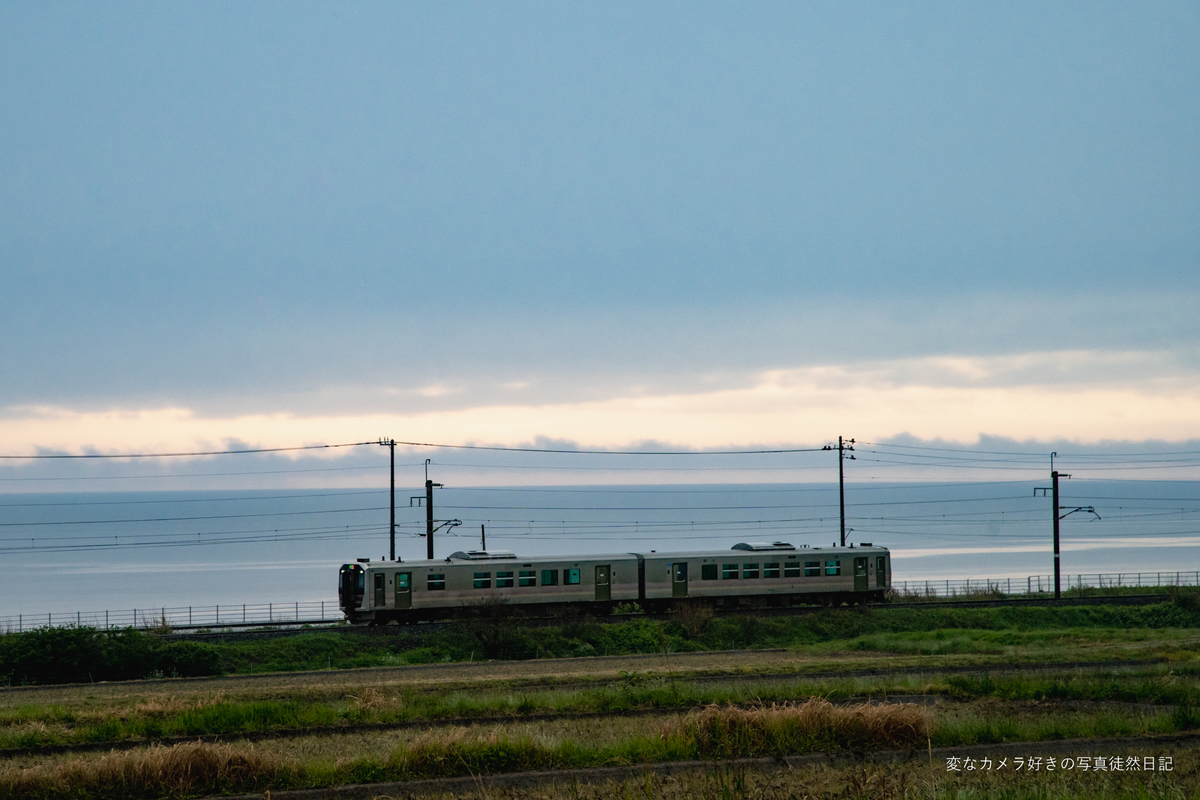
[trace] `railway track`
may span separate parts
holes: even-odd
[[[170,639],[233,641],[282,637],[315,631],[354,635],[393,636],[417,636],[445,631],[462,622],[457,620],[421,622],[413,625],[391,625],[371,627],[353,626],[342,623],[324,623],[308,621],[281,622],[268,626],[260,624],[237,625],[219,630],[208,628],[178,629],[164,637]],[[877,604],[868,605],[862,608],[875,610],[904,609],[1026,607],[1061,607],[1107,605],[1134,606],[1151,605],[1168,601],[1166,594],[1139,594],[1057,599],[1044,598],[973,599]],[[671,621],[671,612],[615,614],[609,616],[557,617],[520,617],[516,621],[525,626],[536,627],[583,621],[610,624],[639,619]],[[753,615],[763,617],[796,616],[821,613],[830,610],[822,605],[777,607],[713,608],[717,616]]]

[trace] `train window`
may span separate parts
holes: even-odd
[[[554,586],[558,585],[558,571],[555,569],[548,569],[546,570],[542,570],[541,577],[541,582],[543,586]]]
[[[564,585],[576,585],[580,584],[580,569],[564,569]]]
[[[717,564],[702,564],[701,571],[701,580],[717,580]]]
[[[427,591],[443,591],[446,587],[445,575],[430,573],[427,579]]]
[[[760,572],[758,563],[748,563],[743,565],[743,578],[748,579],[758,579]]]
[[[491,572],[474,572],[474,579],[473,588],[478,589],[487,589],[491,588]]]
[[[840,561],[830,560],[825,562],[825,572],[826,576],[835,576],[841,574]]]
[[[763,574],[763,578],[780,578],[780,563],[768,563],[764,565]]]
[[[799,563],[786,562],[784,568],[784,578],[797,578],[801,577],[800,567]]]
[[[501,571],[496,573],[496,588],[510,588],[514,586],[513,571]]]
[[[518,585],[521,587],[529,587],[536,586],[536,574],[534,570],[520,570],[518,578]]]
[[[722,564],[722,579],[728,580],[738,578],[738,564]]]
[[[821,573],[821,565],[820,561],[805,561],[805,577],[819,577]]]

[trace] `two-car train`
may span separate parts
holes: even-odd
[[[636,603],[646,610],[664,610],[683,598],[699,598],[718,606],[733,606],[860,603],[883,600],[891,580],[890,554],[887,548],[861,542],[858,546],[822,548],[776,543],[738,543],[729,550],[677,553],[628,553],[566,557],[556,556],[520,558],[508,551],[459,551],[442,560],[396,561],[359,559],[357,563],[342,565],[339,577],[339,604],[349,622],[356,624],[404,623],[450,618],[490,603],[503,603],[515,613],[553,613],[568,607],[605,614],[618,605]]]

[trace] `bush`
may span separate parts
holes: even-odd
[[[198,676],[219,674],[219,651],[212,645],[188,642],[167,643],[154,636],[131,630],[105,632],[87,627],[68,626],[60,628],[48,627],[0,637],[0,679],[15,685],[42,685],[137,679],[152,676]]]
[[[679,626],[688,638],[694,639],[702,635],[712,623],[714,612],[712,605],[704,600],[694,599],[690,599],[677,602],[673,611],[671,620]]]

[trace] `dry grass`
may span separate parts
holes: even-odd
[[[288,768],[279,758],[256,751],[253,747],[213,744],[189,744],[170,747],[154,746],[140,750],[108,754],[96,759],[75,758],[59,763],[21,769],[10,767],[0,771],[0,798],[132,798],[178,796],[189,794],[256,790],[273,784]]]
[[[878,749],[911,746],[924,741],[930,729],[930,712],[924,707],[908,703],[879,705],[861,704],[837,706],[821,698],[812,698],[802,703],[773,704],[750,709],[733,706],[712,706],[660,724],[659,731],[661,737],[690,740],[702,758],[730,758],[777,755],[809,751],[818,745],[849,749]]]
[[[372,736],[371,740],[314,738],[304,748],[294,741],[286,748],[281,743],[188,744],[171,747],[156,746],[97,757],[64,757],[48,759],[22,768],[13,762],[0,772],[0,798],[142,798],[206,793],[243,792],[367,781],[487,774],[705,758],[734,758],[801,753],[815,749],[875,749],[913,744],[923,737],[929,720],[924,709],[909,705],[837,707],[821,699],[804,703],[767,706],[748,710],[735,707],[712,707],[649,727],[631,718],[564,722],[551,726],[517,723],[480,727],[459,726]]]
[[[225,692],[217,692],[209,696],[189,697],[169,694],[152,696],[135,702],[130,709],[132,714],[150,718],[160,718],[188,711],[198,710],[228,701]]]

